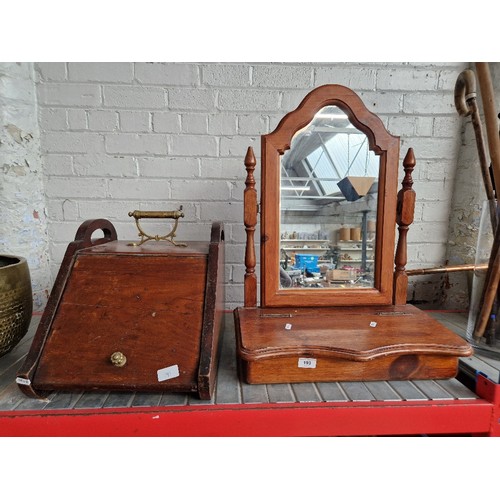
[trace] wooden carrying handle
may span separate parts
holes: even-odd
[[[86,221],[79,226],[75,236],[75,241],[82,241],[82,247],[94,246],[111,241],[117,240],[117,233],[115,228],[109,220],[105,219],[92,219]],[[105,237],[92,240],[93,233],[101,229]]]

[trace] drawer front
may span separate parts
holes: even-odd
[[[205,292],[207,260],[205,255],[194,257],[95,255],[82,255],[77,258],[56,314],[51,331],[43,350],[38,367],[34,384],[41,389],[73,388],[123,390],[196,390]],[[117,354],[112,360],[113,353],[121,353],[125,359]]]

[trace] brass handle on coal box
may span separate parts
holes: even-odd
[[[184,217],[184,213],[182,211],[183,207],[180,206],[179,210],[171,211],[140,211],[136,210],[127,214],[131,217],[134,217],[141,239],[140,243],[130,243],[129,246],[139,246],[150,240],[158,241],[163,240],[168,241],[174,245],[184,247],[188,244],[175,242],[174,239],[180,218]],[[139,219],[164,219],[166,218],[175,220],[174,227],[169,233],[164,236],[155,235],[153,236],[146,233],[139,223]]]
[[[113,365],[117,367],[122,367],[126,365],[127,359],[125,355],[123,353],[119,352],[115,352],[111,355],[110,360]]]

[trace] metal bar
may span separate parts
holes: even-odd
[[[441,273],[450,272],[458,272],[479,270],[482,271],[488,268],[487,264],[478,265],[470,264],[466,264],[462,265],[448,266],[443,266],[431,268],[414,269],[410,270],[406,270],[406,275],[410,276]]]
[[[476,381],[476,391],[478,395],[488,401],[492,404],[492,412],[490,422],[490,427],[488,435],[500,437],[500,384],[496,384],[492,381],[483,375],[479,374]]]
[[[355,402],[368,401],[372,401],[376,399],[366,387],[363,382],[339,382],[342,388],[350,399]]]
[[[478,399],[478,396],[469,389],[462,384],[456,379],[446,379],[442,380],[436,380],[436,383],[442,387],[449,393],[455,397],[461,399]]]
[[[129,407],[134,396],[134,393],[124,392],[110,392],[106,400],[103,404],[103,408],[110,408]]]
[[[292,387],[298,402],[306,403],[309,402],[317,402],[321,400],[317,392],[313,383],[295,383]]]
[[[430,399],[435,400],[453,400],[454,396],[448,393],[445,389],[438,385],[436,383],[434,380],[413,380],[414,384]]]
[[[108,396],[107,392],[103,393],[85,392],[75,405],[75,408],[102,408],[102,407]]]
[[[388,381],[389,385],[406,401],[423,401],[428,400],[427,396],[414,385],[412,381]]]
[[[146,392],[142,393],[136,393],[131,403],[131,407],[153,407],[158,405],[160,401],[161,397],[161,393],[149,393]]]
[[[333,383],[316,383],[316,386],[324,401],[330,402],[347,401],[348,399],[344,392],[342,390],[338,382]]]
[[[403,398],[389,385],[387,381],[366,381],[365,384],[369,391],[374,395],[377,400],[392,401],[401,401]]]
[[[187,398],[188,398],[187,394],[179,393],[164,393],[160,400],[159,406],[185,406],[187,403]]]
[[[256,385],[244,384],[241,386],[242,392],[242,401],[244,404],[268,402],[268,397],[266,387],[265,385]]]
[[[352,403],[303,403],[272,405],[234,405],[214,406],[207,405],[197,408],[161,408],[109,410],[82,410],[36,413],[3,412],[0,416],[0,435],[5,436],[145,436],[322,436],[349,436],[443,434],[487,434],[491,432],[493,404],[483,399],[478,400],[458,401],[393,402],[389,404],[380,402]]]
[[[267,384],[267,390],[269,397],[269,401],[272,403],[288,403],[296,401],[293,392],[292,392],[290,384]]]

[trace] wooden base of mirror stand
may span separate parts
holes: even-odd
[[[389,306],[375,307],[297,308],[238,308],[234,311],[239,375],[241,380],[250,384],[275,383],[395,380],[424,379],[442,379],[455,377],[458,370],[458,358],[471,355],[474,351],[466,341],[417,308],[411,305]]]

